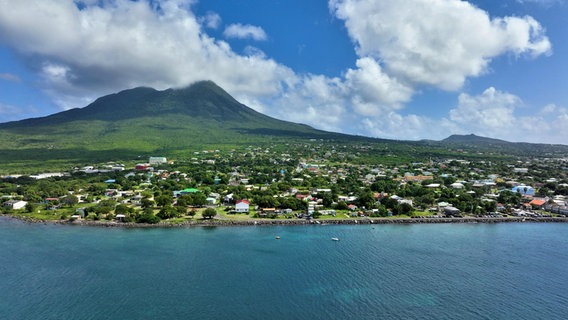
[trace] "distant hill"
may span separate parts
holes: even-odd
[[[142,87],[126,90],[102,97],[85,107],[69,110],[44,117],[28,119],[0,124],[0,170],[6,172],[10,167],[19,168],[26,165],[35,166],[49,162],[55,168],[59,164],[100,162],[114,160],[145,158],[151,155],[172,156],[187,155],[199,150],[276,143],[294,143],[316,139],[346,143],[363,143],[372,145],[383,151],[368,155],[369,161],[382,157],[424,158],[445,157],[457,150],[465,150],[471,153],[484,152],[495,155],[524,156],[568,155],[568,146],[538,144],[514,143],[471,135],[453,135],[442,141],[395,141],[342,134],[318,130],[306,125],[279,120],[262,114],[240,103],[212,81],[202,81],[181,89],[158,90]]]
[[[450,147],[455,147],[473,150],[480,152],[498,152],[503,154],[533,156],[568,156],[568,145],[543,144],[520,142],[509,142],[504,140],[496,139],[469,134],[470,135],[452,135],[439,142],[443,145]]]
[[[507,144],[511,142],[509,142],[502,140],[484,137],[478,136],[474,134],[471,134],[467,135],[452,135],[447,138],[442,140],[441,142],[448,143],[464,143],[485,144]]]

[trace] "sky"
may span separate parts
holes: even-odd
[[[0,122],[44,116],[72,108],[84,107],[101,96],[140,86],[160,89],[181,88],[201,80],[212,80],[245,105],[275,118],[307,124],[319,129],[366,136],[398,140],[443,139],[453,134],[473,134],[516,142],[568,144],[568,7],[568,0],[403,0],[51,0],[0,0]]]

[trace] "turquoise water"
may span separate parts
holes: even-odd
[[[562,319],[568,318],[568,224],[457,224],[409,225],[276,226],[161,229],[123,229],[31,224],[0,218],[0,314],[2,319],[354,319]],[[341,241],[330,241],[337,236]]]

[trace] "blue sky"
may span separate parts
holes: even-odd
[[[241,102],[261,112],[281,119],[308,124],[321,129],[391,139],[442,139],[452,134],[474,134],[513,141],[568,144],[568,28],[568,4],[566,0],[483,0],[471,1],[445,0],[279,0],[137,0],[22,0],[0,2],[0,122],[43,116],[71,108],[84,107],[100,96],[139,86],[148,86],[160,89],[183,87],[200,80],[213,80]]]

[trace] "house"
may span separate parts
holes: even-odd
[[[276,214],[276,209],[274,208],[263,208],[261,211],[260,215],[263,216],[272,216]]]
[[[243,199],[236,202],[235,209],[236,212],[239,213],[248,213],[250,208],[250,202],[247,200]]]
[[[146,164],[140,163],[135,165],[135,170],[140,171],[144,171],[149,169],[149,164]]]
[[[403,179],[407,182],[422,182],[428,180],[433,180],[433,176],[419,175],[405,175]]]
[[[149,164],[152,165],[164,164],[167,163],[167,159],[164,157],[149,157]]]
[[[529,203],[533,210],[534,209],[541,209],[546,202],[546,200],[544,199],[534,199]]]
[[[461,183],[455,182],[457,183],[452,183],[450,186],[455,189],[463,189],[464,187],[465,186]]]
[[[4,207],[6,207],[15,210],[24,209],[27,204],[27,202],[26,201],[18,200],[9,200],[4,203]]]
[[[178,197],[185,194],[195,193],[200,192],[198,189],[192,188],[188,188],[181,190],[177,191],[173,191],[173,193],[174,197]]]
[[[233,193],[229,194],[225,196],[224,195],[223,202],[225,203],[229,203],[233,202],[233,194],[231,194]]]
[[[444,214],[447,216],[460,216],[460,210],[452,206],[447,206],[445,207],[444,208]]]

